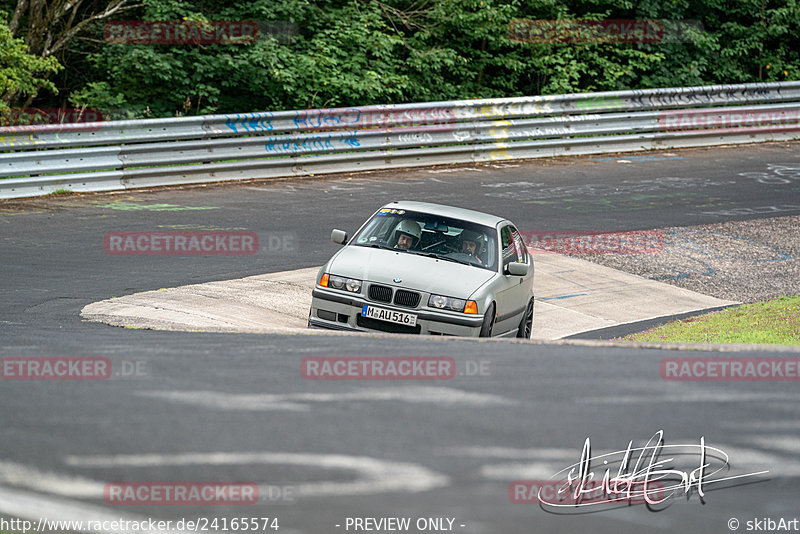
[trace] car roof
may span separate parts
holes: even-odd
[[[504,218],[489,214],[473,210],[457,207],[425,202],[409,201],[395,201],[383,206],[384,208],[399,209],[429,213],[435,215],[460,219],[492,227],[505,220]]]

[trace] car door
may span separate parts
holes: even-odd
[[[512,224],[505,222],[500,225],[501,267],[501,283],[496,298],[498,315],[494,331],[496,333],[504,333],[517,329],[527,306],[528,298],[528,284],[525,283],[529,276],[514,276],[507,273],[508,263],[515,262],[528,264],[530,269],[530,258],[519,233]]]

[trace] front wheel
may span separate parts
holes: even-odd
[[[491,303],[488,308],[485,314],[479,337],[491,337],[496,318],[495,311],[495,304]]]
[[[518,328],[517,337],[518,338],[530,339],[532,332],[533,317],[534,305],[534,299],[532,298],[529,302],[520,324]]]

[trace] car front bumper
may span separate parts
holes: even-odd
[[[454,312],[442,312],[422,306],[415,308],[408,308],[382,302],[377,302],[366,299],[364,295],[347,293],[316,287],[312,294],[312,304],[309,319],[309,326],[330,329],[369,332],[379,331],[380,332],[478,337],[483,320],[483,315],[467,315]],[[413,327],[362,317],[361,312],[364,305],[367,305],[417,315],[417,326]]]

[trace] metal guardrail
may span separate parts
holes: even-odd
[[[77,191],[106,191],[140,187],[339,172],[575,154],[589,154],[663,148],[717,145],[800,138],[800,82],[784,82],[479,100],[255,113],[176,118],[0,128],[0,199],[45,195],[62,188]]]

